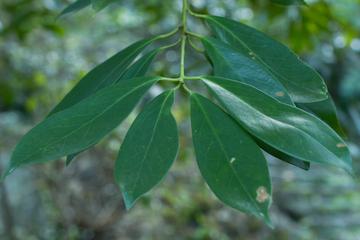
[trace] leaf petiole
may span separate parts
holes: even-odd
[[[188,38],[188,41],[191,47],[196,51],[200,53],[204,53],[205,51],[206,50],[199,48],[201,47],[196,46],[196,45],[192,40],[191,38]]]
[[[156,36],[155,39],[156,40],[164,39],[170,37],[174,35],[179,31],[181,27],[177,26],[179,27],[177,27],[170,31],[166,33]]]
[[[161,50],[166,50],[173,47],[177,46],[181,41],[181,39],[180,39],[175,42],[171,44],[164,46],[160,47]]]
[[[177,82],[181,82],[181,78],[180,77],[178,78],[164,77],[160,77],[162,78],[158,81],[164,81]],[[205,77],[201,76],[184,76],[184,80],[201,80]]]
[[[203,39],[204,37],[204,36],[193,32],[187,31],[186,30],[186,35],[188,35],[199,39]]]
[[[185,75],[184,80],[202,80],[203,78],[203,76],[186,76]]]
[[[185,83],[182,83],[181,85],[185,91],[189,93],[189,95],[192,95],[194,93],[191,91],[192,90],[188,88]]]
[[[188,10],[189,14],[195,17],[200,18],[206,18],[207,15],[203,14],[196,13],[191,10],[190,8],[186,9]]]
[[[176,78],[166,77],[161,77],[160,81],[164,81],[175,82],[179,82],[182,80],[180,78]]]

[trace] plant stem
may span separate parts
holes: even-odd
[[[183,0],[182,13],[182,25],[184,32],[186,32],[187,24],[186,26],[187,22],[187,13],[189,8],[188,7],[188,0]]]
[[[186,42],[186,35],[184,35],[182,36],[181,45],[181,55],[180,72],[180,78],[183,83],[185,76],[185,58]]]
[[[180,31],[181,36],[178,42],[175,43],[164,47],[165,49],[169,47],[175,46],[179,41],[181,42],[180,65],[180,73],[178,78],[174,78],[164,77],[161,78],[161,81],[177,82],[179,83],[178,87],[177,87],[173,89],[177,89],[181,85],[187,92],[191,94],[193,92],[185,85],[185,80],[201,80],[201,77],[197,76],[192,77],[190,76],[186,76],[185,73],[185,64],[186,50],[186,46],[188,38],[188,35],[193,37],[202,38],[202,36],[187,31],[187,15],[189,11],[188,0],[183,0],[181,23],[180,27],[178,28]],[[163,35],[164,36],[170,36],[178,31],[174,30],[167,34]],[[195,44],[194,47],[196,48]]]
[[[181,34],[181,52],[180,71],[180,80],[183,84],[184,83],[185,75],[185,57],[186,51],[187,33],[186,35],[187,29],[187,20],[188,4],[188,0],[183,0],[182,16],[181,29],[182,27]]]

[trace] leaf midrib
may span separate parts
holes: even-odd
[[[200,108],[200,109],[204,116],[207,123],[211,130],[211,131],[215,137],[215,138],[219,145],[226,159],[226,161],[225,161],[229,166],[235,176],[235,177],[243,190],[246,194],[247,196],[258,211],[262,213],[262,211],[260,207],[258,205],[256,201],[252,197],[248,190],[247,190],[239,178],[236,173],[236,171],[233,167],[228,161],[230,159],[221,140],[218,135],[216,130],[212,124],[211,120],[210,120],[200,102],[197,98],[196,96],[194,97]]]
[[[273,74],[275,74],[280,77],[283,81],[286,81],[286,78],[282,74],[277,71],[273,70],[260,56],[254,51],[244,42],[239,38],[230,30],[224,25],[222,24],[214,18],[212,17],[207,18],[213,21],[219,25],[225,30],[229,33],[244,46],[244,47],[255,55],[265,67],[269,69],[269,71],[274,72]],[[295,83],[291,81],[288,81],[286,82],[294,87],[298,88],[299,86],[295,84]],[[306,88],[307,90],[307,91],[317,94],[317,92],[310,88]]]
[[[133,186],[134,192],[136,188],[137,187],[140,176],[140,172],[141,173],[144,166],[145,159],[146,159],[150,150],[151,146],[152,146],[156,131],[157,131],[159,121],[163,113],[163,110],[171,94],[173,94],[173,91],[170,91],[164,100],[164,101],[161,106],[156,120],[154,126],[150,140],[145,152],[145,153],[141,161],[139,171],[137,171],[137,175]]]
[[[72,101],[66,100],[70,103],[64,102],[60,102],[58,106],[55,107],[55,108],[50,114],[51,115],[55,114],[67,108],[71,107],[85,99],[85,98],[90,96],[86,93],[79,97],[81,98],[74,103],[71,102]],[[103,79],[94,86],[96,88],[91,92],[93,93],[98,91],[103,83],[107,81],[110,76],[128,59],[135,54],[128,54],[121,62],[121,63],[116,64],[117,66],[108,73],[106,74],[105,75],[104,79]],[[156,39],[156,37],[152,37],[154,38],[151,38],[143,44],[134,50],[134,52],[137,51],[142,48]],[[74,91],[71,91],[68,96],[65,97],[64,100],[68,97],[74,95]],[[116,82],[109,85],[115,85],[117,80],[122,77],[124,74],[123,72],[119,78],[114,81]],[[88,75],[83,78],[83,79],[87,79]],[[94,79],[93,75],[92,77],[88,79]],[[101,65],[97,66],[101,68]],[[107,63],[105,61],[103,64]],[[57,111],[53,112],[55,109],[56,110]],[[92,73],[91,71],[89,74]],[[65,105],[66,107],[62,106]],[[77,87],[73,88],[76,89],[76,88]]]
[[[151,54],[149,54],[145,60],[141,65],[135,72],[134,76],[137,76],[141,70],[157,53],[157,51],[155,51]],[[119,82],[120,79],[121,81],[121,78],[127,73],[125,72],[119,79],[119,80],[117,80],[117,84]]]
[[[268,72],[272,78],[272,82],[273,80],[277,85],[281,87],[280,91],[285,91],[286,96],[287,95],[289,101],[289,105],[291,103],[293,106],[294,104],[286,89],[281,82],[279,82],[273,74],[272,72]],[[228,59],[221,54],[219,54],[220,52],[221,53],[218,49],[213,47],[213,50],[218,53],[218,57],[219,56],[223,59],[226,64],[227,65],[232,69],[233,69],[232,65],[226,60]],[[236,74],[237,76],[241,78],[241,77],[237,72]]]
[[[118,99],[112,104],[110,105],[92,119],[82,125],[76,129],[67,134],[57,141],[53,142],[50,143],[43,147],[41,148],[44,149],[45,149],[51,145],[53,145],[65,140],[73,134],[84,127],[90,124],[94,121],[100,117],[104,114],[115,105],[128,96],[144,86],[151,83],[151,81],[147,82],[146,82],[138,86],[124,95],[122,96]],[[20,164],[26,162],[34,156],[43,151],[38,151],[31,155],[27,158],[24,159],[17,164]],[[89,147],[91,145],[90,143]]]
[[[101,80],[97,86],[96,84],[95,92],[98,91],[100,86],[109,79],[110,76],[124,64],[124,62],[125,62],[133,56],[137,54],[134,54],[140,50],[140,49],[145,47],[147,45],[152,42],[154,38],[152,38],[146,41],[138,47],[130,54],[125,57],[120,63],[118,63],[116,67],[110,71],[102,81]],[[115,80],[115,82],[122,77],[125,73],[124,71],[119,78]]]
[[[341,158],[340,158],[334,153],[328,150],[328,148],[318,141],[312,136],[305,131],[299,128],[295,128],[295,127],[286,122],[283,122],[274,118],[271,117],[263,113],[256,108],[246,102],[233,93],[227,89],[221,86],[216,83],[212,82],[212,81],[208,79],[204,81],[209,81],[214,84],[225,90],[240,101],[245,105],[257,112],[261,115],[274,121],[287,126],[290,128],[300,132],[309,137],[315,142],[319,144],[324,149],[329,153],[334,156],[335,156],[336,159],[340,160],[340,162],[344,163]],[[298,158],[304,161],[308,162],[309,160],[306,159],[298,156],[294,156],[293,154],[288,152],[288,151],[282,149],[279,151],[283,151],[289,155],[295,158]],[[275,148],[278,149],[279,148],[267,141],[266,142],[266,143]],[[289,105],[283,104],[287,106]],[[247,125],[243,123],[245,126]],[[282,104],[284,103],[279,103]]]

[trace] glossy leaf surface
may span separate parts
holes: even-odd
[[[9,171],[27,164],[44,162],[57,159],[61,157],[79,152],[95,144],[123,121],[128,115],[143,95],[160,78],[138,78],[123,81],[115,86],[108,87],[100,91],[91,97],[84,100],[70,108],[55,114],[47,118],[25,135],[16,147],[11,159]]]
[[[151,38],[136,42],[130,46],[116,54],[112,57],[96,67],[91,71],[83,78],[80,81],[64,98],[51,112],[50,115],[63,110],[71,106],[92,95],[101,89],[111,85],[117,82],[123,75],[128,67],[141,52],[150,44],[155,40],[155,38]]]
[[[262,149],[269,154],[278,159],[304,170],[309,170],[310,168],[310,162],[306,161],[303,161],[290,156],[276,149],[261,141],[257,139],[257,143],[260,147]]]
[[[146,54],[139,59],[131,66],[126,70],[124,74],[119,80],[119,81],[133,78],[144,76],[148,71],[152,63],[161,50],[162,49],[158,48],[156,49],[155,49]]]
[[[282,83],[278,81],[274,75],[260,64],[248,56],[243,54],[224,42],[210,37],[204,37],[202,41],[209,59],[210,58],[213,65],[214,75],[232,79],[251,85],[282,102],[293,105],[293,103]]]
[[[336,107],[331,97],[329,95],[329,98],[325,100],[318,102],[308,103],[299,105],[301,108],[313,114],[318,117],[326,123],[331,127],[339,134],[342,136],[346,136],[345,135],[341,126],[336,109]]]
[[[221,201],[230,206],[241,211],[252,214],[264,220],[271,225],[268,214],[268,210],[271,202],[271,185],[267,163],[260,149],[247,133],[227,114],[216,105],[200,95],[196,94],[192,94],[191,99],[191,118],[193,141],[199,168],[203,176],[210,188]]]
[[[218,99],[234,118],[252,134],[270,146],[288,155],[304,161],[323,163],[343,168],[350,172],[352,171],[352,160],[348,149],[344,141],[326,124],[317,118],[306,112],[297,108],[281,103],[252,87],[234,80],[214,77],[206,77],[205,83]]]
[[[175,120],[170,111],[174,101],[174,90],[170,90],[165,92],[157,97],[150,103],[143,110],[136,119],[129,130],[121,147],[118,158],[116,163],[115,174],[116,181],[120,187],[123,195],[127,210],[132,207],[136,200],[151,189],[162,180],[175,160],[179,147],[177,125]]]
[[[152,62],[157,55],[160,51],[162,49],[158,48],[151,51],[143,56],[138,60],[130,67],[126,70],[124,74],[118,81],[125,80],[133,78],[142,77],[146,74]],[[75,153],[77,154],[72,154],[68,156],[67,157],[66,162],[66,166],[67,166],[76,158],[79,153]]]
[[[300,60],[292,51],[282,44],[276,41],[257,30],[235,21],[221,17],[211,16],[205,16],[206,21],[212,29],[215,34],[218,38],[232,46],[243,53],[248,55],[261,64],[275,75],[288,91],[294,102],[300,102],[305,103],[324,100],[327,98],[327,88],[321,76],[313,69],[305,63]]]

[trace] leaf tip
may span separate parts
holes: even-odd
[[[354,170],[353,166],[350,164],[351,165],[346,165],[345,168],[346,172],[354,178],[357,178],[357,175],[355,171]]]
[[[355,171],[353,167],[353,161],[351,157],[350,152],[348,152],[348,156],[347,154],[346,160],[343,161],[341,165],[343,165],[338,167],[342,167],[347,173],[353,177],[356,177],[356,175]],[[337,147],[340,148],[338,147],[343,147],[342,145],[338,144]],[[345,146],[344,144],[345,148],[347,148],[346,144]]]
[[[70,13],[66,7],[65,9],[63,9],[55,18],[56,23],[58,21],[67,15],[71,14]]]
[[[265,213],[260,213],[261,220],[263,220],[268,227],[272,229],[276,228],[275,227],[267,210]]]
[[[134,207],[132,206],[134,206],[137,199],[135,198],[126,191],[124,191],[123,194],[123,199],[125,206],[126,210],[128,211]]]
[[[64,8],[55,18],[56,22],[57,21],[61,18],[68,14],[69,14],[69,10],[68,7]]]
[[[270,207],[272,200],[271,193],[268,193],[267,187],[261,186],[257,188],[256,193],[256,199],[257,203],[262,204],[268,204],[268,208]],[[274,226],[270,217],[268,209],[264,210],[261,210],[263,211],[257,213],[256,216],[260,218],[263,221],[272,229],[274,229]]]
[[[302,1],[302,5],[307,6],[305,7],[310,7],[310,6],[306,1]]]
[[[0,183],[5,181],[6,178],[13,173],[16,169],[16,167],[14,167],[10,166],[3,174],[0,178]]]
[[[66,158],[65,166],[67,167],[71,166],[70,165],[76,157],[76,154],[71,154],[73,155],[68,155]]]

